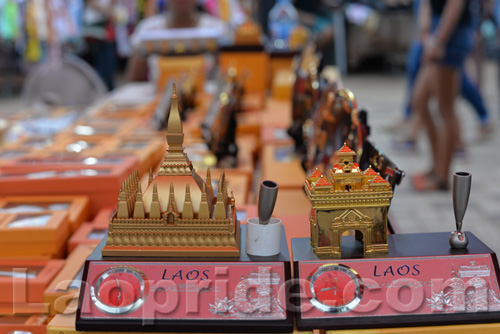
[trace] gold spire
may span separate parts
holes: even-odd
[[[206,189],[205,184],[203,184],[202,189],[202,195],[199,210],[198,218],[201,219],[209,219],[210,217],[210,213],[208,204],[207,199]]]
[[[172,182],[171,181],[170,186],[169,197],[167,211],[172,212],[177,212],[177,208],[175,198],[174,190],[174,186]]]
[[[127,196],[125,190],[125,184],[122,184],[122,186],[119,195],[118,202],[119,200],[118,205],[117,218],[129,218],[129,212],[127,200]]]
[[[153,174],[152,167],[150,167],[149,173],[148,186],[152,183],[153,179]]]
[[[133,217],[134,218],[145,218],[145,212],[144,205],[142,197],[142,192],[140,183],[138,183],[137,192],[134,210]]]
[[[218,188],[218,192],[221,193],[223,202],[224,202],[224,205],[227,206],[227,190],[225,178],[225,172],[223,168],[221,171]]]
[[[182,147],[184,137],[181,119],[178,108],[178,102],[176,92],[176,87],[174,82],[173,87],[173,92],[171,98],[170,112],[168,121],[167,130],[167,141],[169,145],[169,148]]]
[[[167,138],[168,146],[167,153],[164,158],[161,166],[158,175],[183,175],[187,176],[192,174],[193,167],[186,154],[184,153],[183,142],[184,137],[182,125],[178,107],[178,102],[175,90],[175,83],[173,86],[173,90],[167,128]]]
[[[214,219],[226,219],[226,207],[224,202],[222,189],[219,188],[218,192],[217,199],[215,207],[214,215]],[[220,183],[219,186],[220,188]]]
[[[182,213],[182,218],[185,219],[192,219],[194,216],[192,202],[191,204],[190,188],[189,184],[186,184],[185,196],[184,205]]]
[[[150,213],[149,217],[152,218],[161,218],[161,210],[159,201],[157,187],[157,186],[156,182],[153,186],[152,203],[151,201]]]
[[[211,176],[210,168],[208,168],[207,171],[206,180],[207,192],[211,194],[213,198],[213,189],[212,185]]]

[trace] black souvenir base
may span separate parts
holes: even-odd
[[[85,263],[83,279],[86,284],[82,284],[76,321],[76,330],[81,331],[93,331],[178,332],[266,332],[289,333],[293,332],[292,312],[286,306],[287,294],[282,284],[290,279],[290,260],[284,228],[281,237],[281,251],[278,255],[267,257],[248,256],[245,251],[246,225],[241,228],[241,254],[239,259],[219,258],[182,259],[178,258],[139,258],[102,258],[101,253],[105,240],[101,242]]]
[[[389,251],[386,256],[363,257],[363,244],[352,237],[342,237],[342,259],[320,259],[313,253],[309,238],[300,238],[292,239],[292,246],[295,278],[300,278],[301,283],[296,285],[297,291],[300,286],[300,298],[295,298],[297,310],[296,317],[298,330],[324,329],[375,328],[389,327],[418,326],[494,322],[500,319],[499,269],[496,254],[471,233],[467,232],[469,239],[468,248],[461,250],[451,249],[449,245],[449,233],[403,234],[388,235]]]

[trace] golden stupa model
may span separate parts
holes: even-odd
[[[236,216],[234,195],[230,194],[226,184],[224,170],[220,175],[217,197],[214,197],[209,170],[205,181],[197,174],[184,151],[183,142],[184,136],[178,108],[178,103],[174,84],[166,138],[169,146],[156,178],[151,171],[145,192],[142,191],[138,173],[134,172],[122,185],[118,201],[118,210],[110,220],[106,244],[102,251],[102,256],[151,257],[239,257],[240,229]]]
[[[306,180],[304,187],[307,195],[312,204],[310,219],[311,235],[311,245],[315,254],[319,257],[341,257],[341,237],[344,231],[355,231],[356,240],[362,240],[364,245],[364,255],[388,253],[387,232],[387,211],[393,196],[391,185],[371,168],[362,171],[354,159],[357,154],[345,145],[337,153],[338,161],[330,172],[330,178],[325,177],[317,168]]]

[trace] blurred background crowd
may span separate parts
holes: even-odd
[[[300,52],[308,41],[314,41],[317,49],[321,51],[320,70],[327,65],[334,65],[347,79],[351,73],[406,74],[407,88],[403,104],[384,125],[388,132],[399,132],[404,134],[391,137],[391,149],[400,152],[412,152],[416,150],[420,129],[424,128],[430,143],[432,161],[430,169],[412,176],[412,184],[415,190],[447,190],[449,186],[450,164],[453,158],[467,155],[465,145],[460,135],[458,118],[454,109],[455,96],[460,93],[477,115],[478,135],[486,138],[495,131],[491,113],[498,113],[498,108],[491,108],[482,96],[485,61],[496,61],[498,57],[500,2],[493,0],[365,0],[353,1],[331,0],[281,0],[275,1],[209,0],[0,0],[0,96],[7,97],[38,88],[28,78],[43,64],[54,64],[65,57],[77,65],[89,70],[96,86],[110,90],[129,81],[147,80],[153,75],[149,72],[144,41],[147,33],[156,30],[200,28],[216,29],[220,45],[229,46],[235,44],[235,32],[249,22],[256,24],[262,31],[262,43],[269,52]],[[428,102],[435,97],[441,117],[437,119],[430,111]],[[43,103],[58,104],[60,96],[43,95]],[[67,95],[78,93],[76,80],[68,85]],[[218,72],[213,69],[208,69],[209,77]],[[189,53],[190,50],[175,50],[175,53]],[[69,79],[62,74],[60,83]],[[214,59],[211,66],[216,68],[218,62]]]

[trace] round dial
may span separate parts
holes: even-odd
[[[361,301],[364,289],[362,280],[358,273],[351,268],[345,265],[333,263],[334,264],[326,264],[319,267],[308,277],[309,283],[308,296],[312,305],[323,312],[334,313],[343,313],[353,310]]]
[[[131,312],[139,308],[143,303],[145,298],[146,284],[143,273],[134,268],[128,267],[113,267],[102,273],[94,282],[90,288],[90,295],[92,301],[98,309],[104,312],[112,314],[123,314]]]

